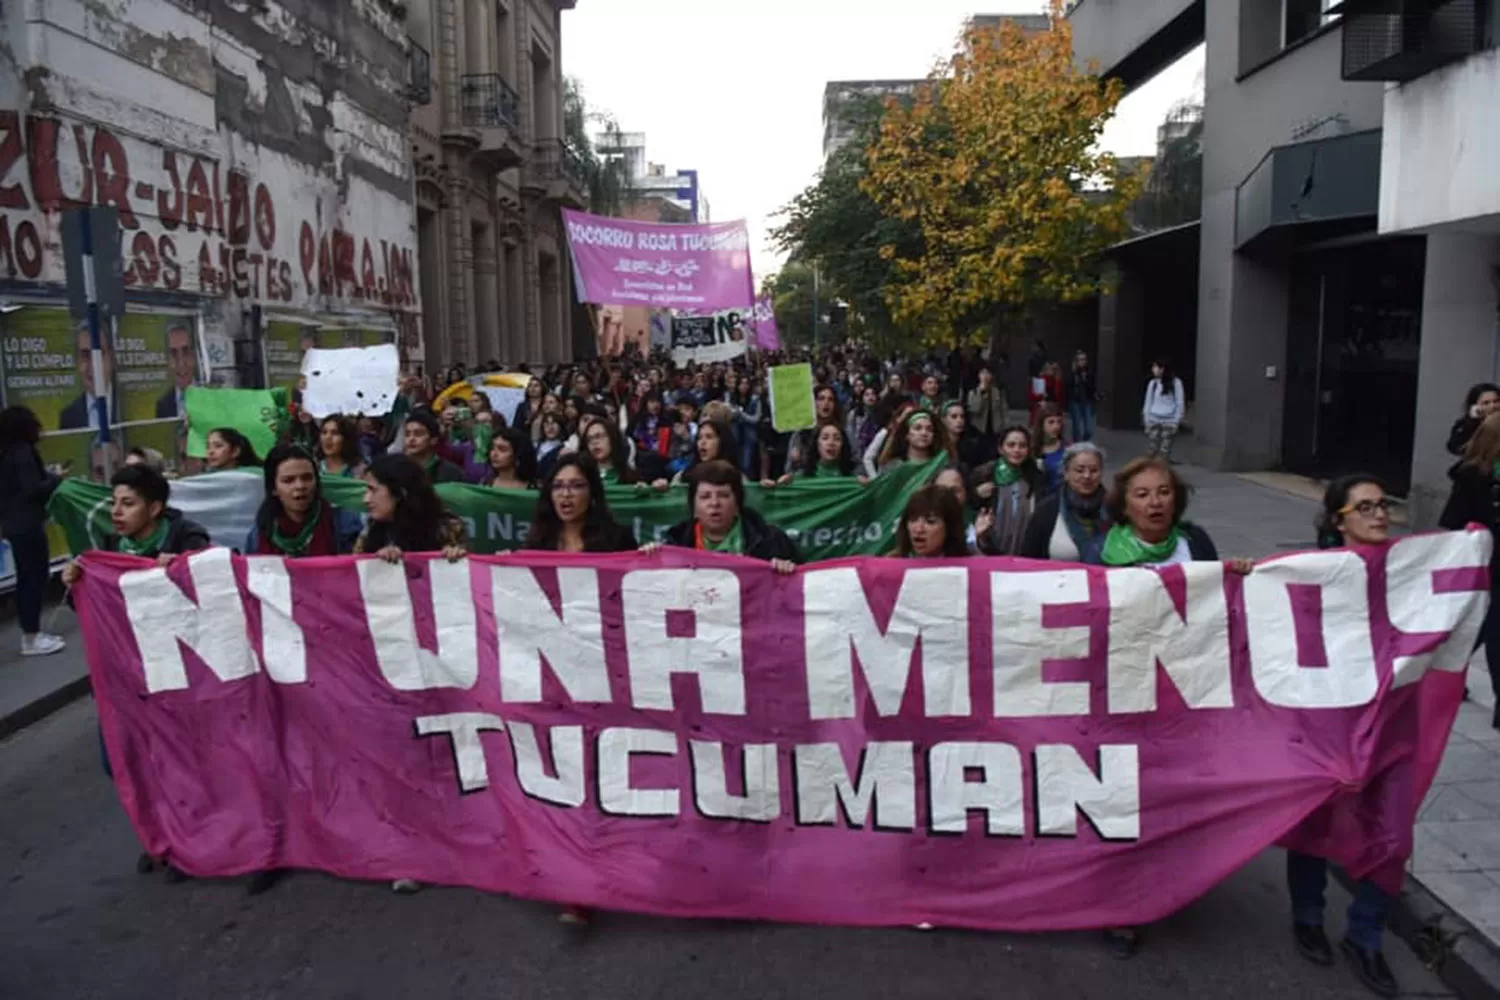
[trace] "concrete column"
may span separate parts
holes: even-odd
[[[1140,277],[1126,262],[1108,261],[1108,280],[1114,284],[1114,291],[1101,295],[1099,306],[1096,370],[1098,374],[1098,387],[1103,396],[1098,406],[1098,423],[1110,429],[1134,429],[1140,427],[1141,376],[1144,369],[1145,287]]]
[[[1500,236],[1486,234],[1442,233],[1427,236],[1417,402],[1409,512],[1415,529],[1434,528],[1449,493],[1448,469],[1455,460],[1444,448],[1452,422],[1459,417],[1467,388],[1475,382],[1500,380],[1500,277]]]
[[[1280,460],[1287,319],[1287,274],[1283,264],[1264,262],[1236,254],[1234,247],[1235,192],[1231,189],[1205,196],[1200,241],[1200,285],[1196,389],[1192,422],[1197,460],[1216,468],[1242,470],[1264,469]]]

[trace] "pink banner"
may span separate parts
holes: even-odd
[[[776,351],[782,348],[774,310],[774,303],[771,295],[760,295],[754,305],[753,334],[754,346],[763,351]]]
[[[579,557],[532,553],[460,561],[243,558],[215,549],[158,569],[124,556],[89,553],[76,595],[104,732],[122,802],[146,848],[197,876],[304,867],[360,879],[412,878],[570,903],[659,914],[868,925],[929,924],[1023,930],[1139,925],[1176,911],[1280,838],[1390,884],[1411,847],[1412,826],[1461,699],[1465,666],[1487,606],[1489,534],[1477,532],[1407,538],[1386,549],[1278,556],[1241,578],[1214,564],[1118,571],[1001,559],[933,562],[863,559],[819,564],[784,578],[757,562],[669,549],[653,556]]]
[[[699,313],[730,309],[748,310],[754,303],[747,228],[744,221],[690,225],[651,223],[589,215],[564,209],[563,214],[573,262],[579,301],[598,304],[636,305],[651,308],[670,308]]]

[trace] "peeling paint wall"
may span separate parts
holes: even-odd
[[[54,287],[64,280],[58,221],[62,209],[81,204],[112,204],[120,211],[127,288],[138,294],[194,295],[223,300],[229,315],[253,305],[315,315],[356,309],[419,315],[415,220],[407,119],[405,30],[388,0],[14,0],[0,4],[0,288]]]

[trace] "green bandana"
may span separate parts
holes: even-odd
[[[835,460],[831,461],[819,460],[816,470],[816,475],[820,477],[842,477],[844,474],[841,470],[839,461]]]
[[[995,463],[993,481],[998,487],[1005,488],[1015,483],[1019,478],[1019,472],[1008,461],[1000,460]]]
[[[164,516],[158,519],[155,529],[143,540],[139,541],[127,536],[120,537],[118,551],[123,554],[135,556],[154,556],[159,554],[167,536],[170,527],[167,518]]]
[[[733,554],[743,554],[743,537],[740,519],[737,518],[731,528],[722,541],[716,543],[709,538],[705,532],[701,534],[703,548],[708,551]]]
[[[439,455],[434,452],[424,464],[424,469],[430,482],[436,483],[436,475],[441,459]]]
[[[273,519],[271,541],[274,547],[288,557],[297,558],[304,554],[321,517],[322,503],[317,503],[314,507],[298,532],[289,538],[280,532],[280,517]]]
[[[600,477],[604,485],[617,485],[619,482],[619,476],[617,471],[613,465],[607,465],[600,469]]]
[[[1163,541],[1153,544],[1146,543],[1138,537],[1132,528],[1124,524],[1115,524],[1108,532],[1102,553],[1103,564],[1110,566],[1132,566],[1161,563],[1171,556],[1176,549],[1182,536],[1181,524],[1174,526]]]
[[[494,439],[494,432],[492,426],[488,424],[480,423],[475,425],[472,434],[474,445],[474,455],[476,460],[485,465],[488,460],[488,454]]]

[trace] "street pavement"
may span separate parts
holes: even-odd
[[[951,931],[861,930],[604,915],[583,936],[557,923],[552,906],[465,890],[430,888],[415,896],[395,896],[385,884],[353,883],[311,873],[296,873],[262,896],[249,897],[243,880],[168,883],[159,875],[135,875],[136,841],[100,768],[94,706],[85,698],[29,726],[0,745],[0,998],[214,998],[390,998],[500,995],[525,998],[714,997],[720,1000],[1019,997],[1108,998],[1369,997],[1345,965],[1319,969],[1298,958],[1292,946],[1281,853],[1272,849],[1180,914],[1148,929],[1142,954],[1125,963],[1111,957],[1094,934],[1015,935]],[[1314,503],[1231,476],[1187,467],[1183,471],[1196,490],[1189,515],[1210,532],[1225,556],[1257,556],[1311,545]],[[1471,909],[1500,909],[1500,884],[1486,888],[1496,855],[1447,840],[1485,825],[1489,777],[1500,774],[1465,746],[1461,762],[1444,765],[1456,790],[1429,819],[1444,826],[1419,835],[1417,865],[1439,865],[1468,891]],[[0,633],[0,708],[48,677],[60,684],[82,668],[78,638],[58,657],[23,662],[13,657],[14,625]],[[1388,935],[1387,954],[1407,996],[1453,996],[1395,935]],[[1488,708],[1467,706],[1457,736],[1500,758],[1500,740],[1487,736]],[[1103,434],[1114,467],[1138,451],[1135,438]],[[1348,896],[1331,883],[1328,930],[1336,942]]]

